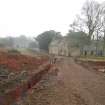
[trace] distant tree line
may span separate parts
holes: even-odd
[[[37,41],[33,39],[28,38],[24,35],[22,35],[18,37],[10,37],[0,38],[0,47],[5,48],[9,48],[7,47],[12,48],[24,48],[22,47],[27,48],[38,48],[39,46]]]

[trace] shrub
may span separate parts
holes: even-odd
[[[8,50],[8,53],[11,54],[21,54],[20,51],[16,50],[17,49],[15,49]]]

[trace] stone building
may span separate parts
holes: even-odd
[[[70,54],[67,41],[66,38],[59,38],[61,39],[54,40],[50,43],[49,48],[49,53],[51,54],[63,56],[70,56]]]

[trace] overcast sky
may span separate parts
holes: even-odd
[[[1,37],[10,36],[17,36],[21,35],[32,36],[30,37],[36,36],[44,31],[49,30],[53,30],[61,32],[64,36],[68,31],[70,22],[71,24],[76,14],[80,13],[80,11],[85,1],[86,0],[0,0],[0,35]],[[105,1],[103,0],[96,0],[100,2]]]

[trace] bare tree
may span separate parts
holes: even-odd
[[[101,29],[103,24],[102,21],[102,19],[101,19],[103,15],[103,11],[105,7],[105,6],[103,6],[97,2],[95,1],[86,1],[84,5],[83,4],[82,12],[80,16],[77,16],[77,19],[73,22],[74,23],[70,25],[72,29],[78,30],[76,29],[78,29],[82,31],[86,31],[84,32],[88,33],[89,38],[91,41],[91,38],[94,32],[97,30]]]
[[[85,32],[84,31],[83,24],[82,25],[81,19],[79,15],[76,15],[76,17],[72,24],[70,24],[70,31],[76,32],[81,31]]]
[[[102,20],[103,25],[102,23],[101,33],[102,31],[103,33],[104,36],[103,37],[103,52],[105,56],[105,8],[104,10]],[[105,4],[102,5],[105,6]]]
[[[101,21],[100,20],[102,15],[103,9],[102,7],[101,9],[101,6],[98,2],[94,1],[89,1],[91,2],[87,1],[83,7],[82,11],[84,15],[84,19],[83,20],[85,24],[86,25],[88,30],[88,34],[91,40],[91,37],[96,29],[101,28]]]

